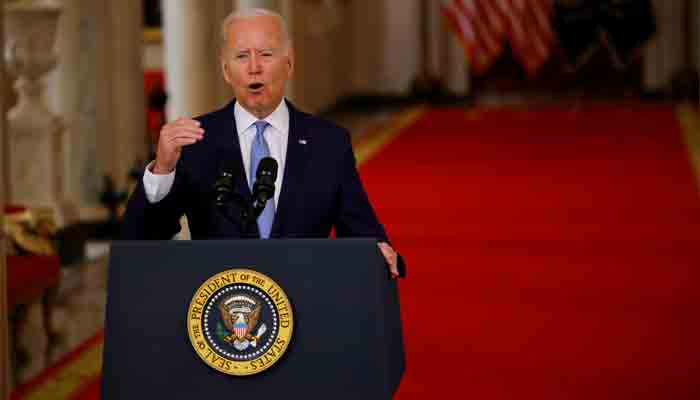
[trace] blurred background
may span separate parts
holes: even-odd
[[[698,303],[693,269],[700,217],[696,172],[700,139],[698,67],[700,63],[700,1],[688,0],[4,0],[0,33],[4,50],[0,129],[0,200],[4,208],[3,265],[0,269],[0,398],[98,399],[109,242],[117,237],[124,203],[152,156],[161,125],[168,120],[205,113],[230,102],[231,94],[221,75],[217,53],[222,19],[235,8],[262,7],[278,10],[288,21],[297,63],[286,96],[301,109],[333,120],[352,131],[363,181],[395,243],[413,266],[401,293],[409,370],[396,398],[460,396],[482,398],[640,398],[692,398],[698,394],[691,375],[698,365],[697,345],[686,346],[698,330],[692,313]],[[452,335],[415,329],[426,305],[418,299],[435,292],[434,302],[467,309],[467,323],[454,323],[446,311],[433,317],[460,328],[468,345],[449,345]],[[455,371],[467,368],[469,379],[422,367],[439,355]],[[453,277],[449,286],[420,281],[436,270]],[[528,331],[534,341],[512,342],[518,331]],[[443,221],[434,215],[440,207],[451,209]],[[397,201],[395,193],[403,193],[416,203]]]

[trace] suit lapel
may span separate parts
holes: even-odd
[[[302,189],[307,163],[311,149],[311,140],[306,130],[306,126],[303,121],[304,115],[299,112],[287,101],[290,116],[289,133],[287,148],[285,169],[283,183],[272,228],[271,237],[281,237],[287,234],[286,229],[287,223],[295,208],[299,193]]]
[[[251,197],[251,193],[247,183],[247,179],[241,153],[241,149],[237,131],[234,113],[234,109],[235,99],[224,110],[223,117],[221,121],[222,129],[220,133],[217,137],[217,147],[219,151],[218,157],[220,166],[224,165],[224,159],[228,159],[232,161],[232,166],[237,173],[236,181],[236,185],[233,190],[247,202],[249,202]]]

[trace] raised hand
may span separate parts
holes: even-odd
[[[193,119],[185,118],[181,118],[164,125],[161,129],[157,147],[156,158],[152,171],[155,174],[168,174],[174,170],[181,154],[182,147],[193,144],[203,139],[204,135],[204,131],[201,127],[200,122]]]

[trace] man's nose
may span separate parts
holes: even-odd
[[[261,64],[259,61],[259,57],[254,53],[252,53],[249,60],[248,68],[248,72],[251,74],[256,74],[261,72]]]

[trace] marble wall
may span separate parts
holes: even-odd
[[[143,40],[141,3],[136,1],[118,2],[110,0],[94,0],[94,5],[98,10],[98,38],[96,55],[97,63],[97,130],[91,134],[98,134],[98,164],[102,171],[113,178],[117,188],[125,188],[128,180],[128,173],[139,161],[143,161],[148,155],[149,140],[147,135],[145,115],[145,96],[143,82],[142,48]]]
[[[103,185],[103,177],[108,174],[116,181],[118,189],[126,187],[129,170],[139,161],[147,157],[148,145],[145,124],[145,102],[143,86],[141,7],[139,2],[115,2],[108,0],[62,0],[63,15],[59,23],[57,46],[59,65],[50,78],[47,96],[51,108],[65,120],[67,127],[65,143],[66,153],[64,185],[66,196],[77,204],[89,206],[97,205]]]
[[[97,60],[98,20],[92,16],[97,10],[92,0],[63,0],[64,9],[59,22],[57,44],[57,52],[59,56],[59,64],[49,78],[49,86],[47,94],[47,100],[51,109],[63,118],[67,127],[64,144],[66,157],[64,161],[65,175],[64,187],[67,198],[76,203],[96,203],[98,194],[102,187],[103,168],[98,168],[99,162],[97,158],[99,141],[97,111],[98,84],[97,79]]]

